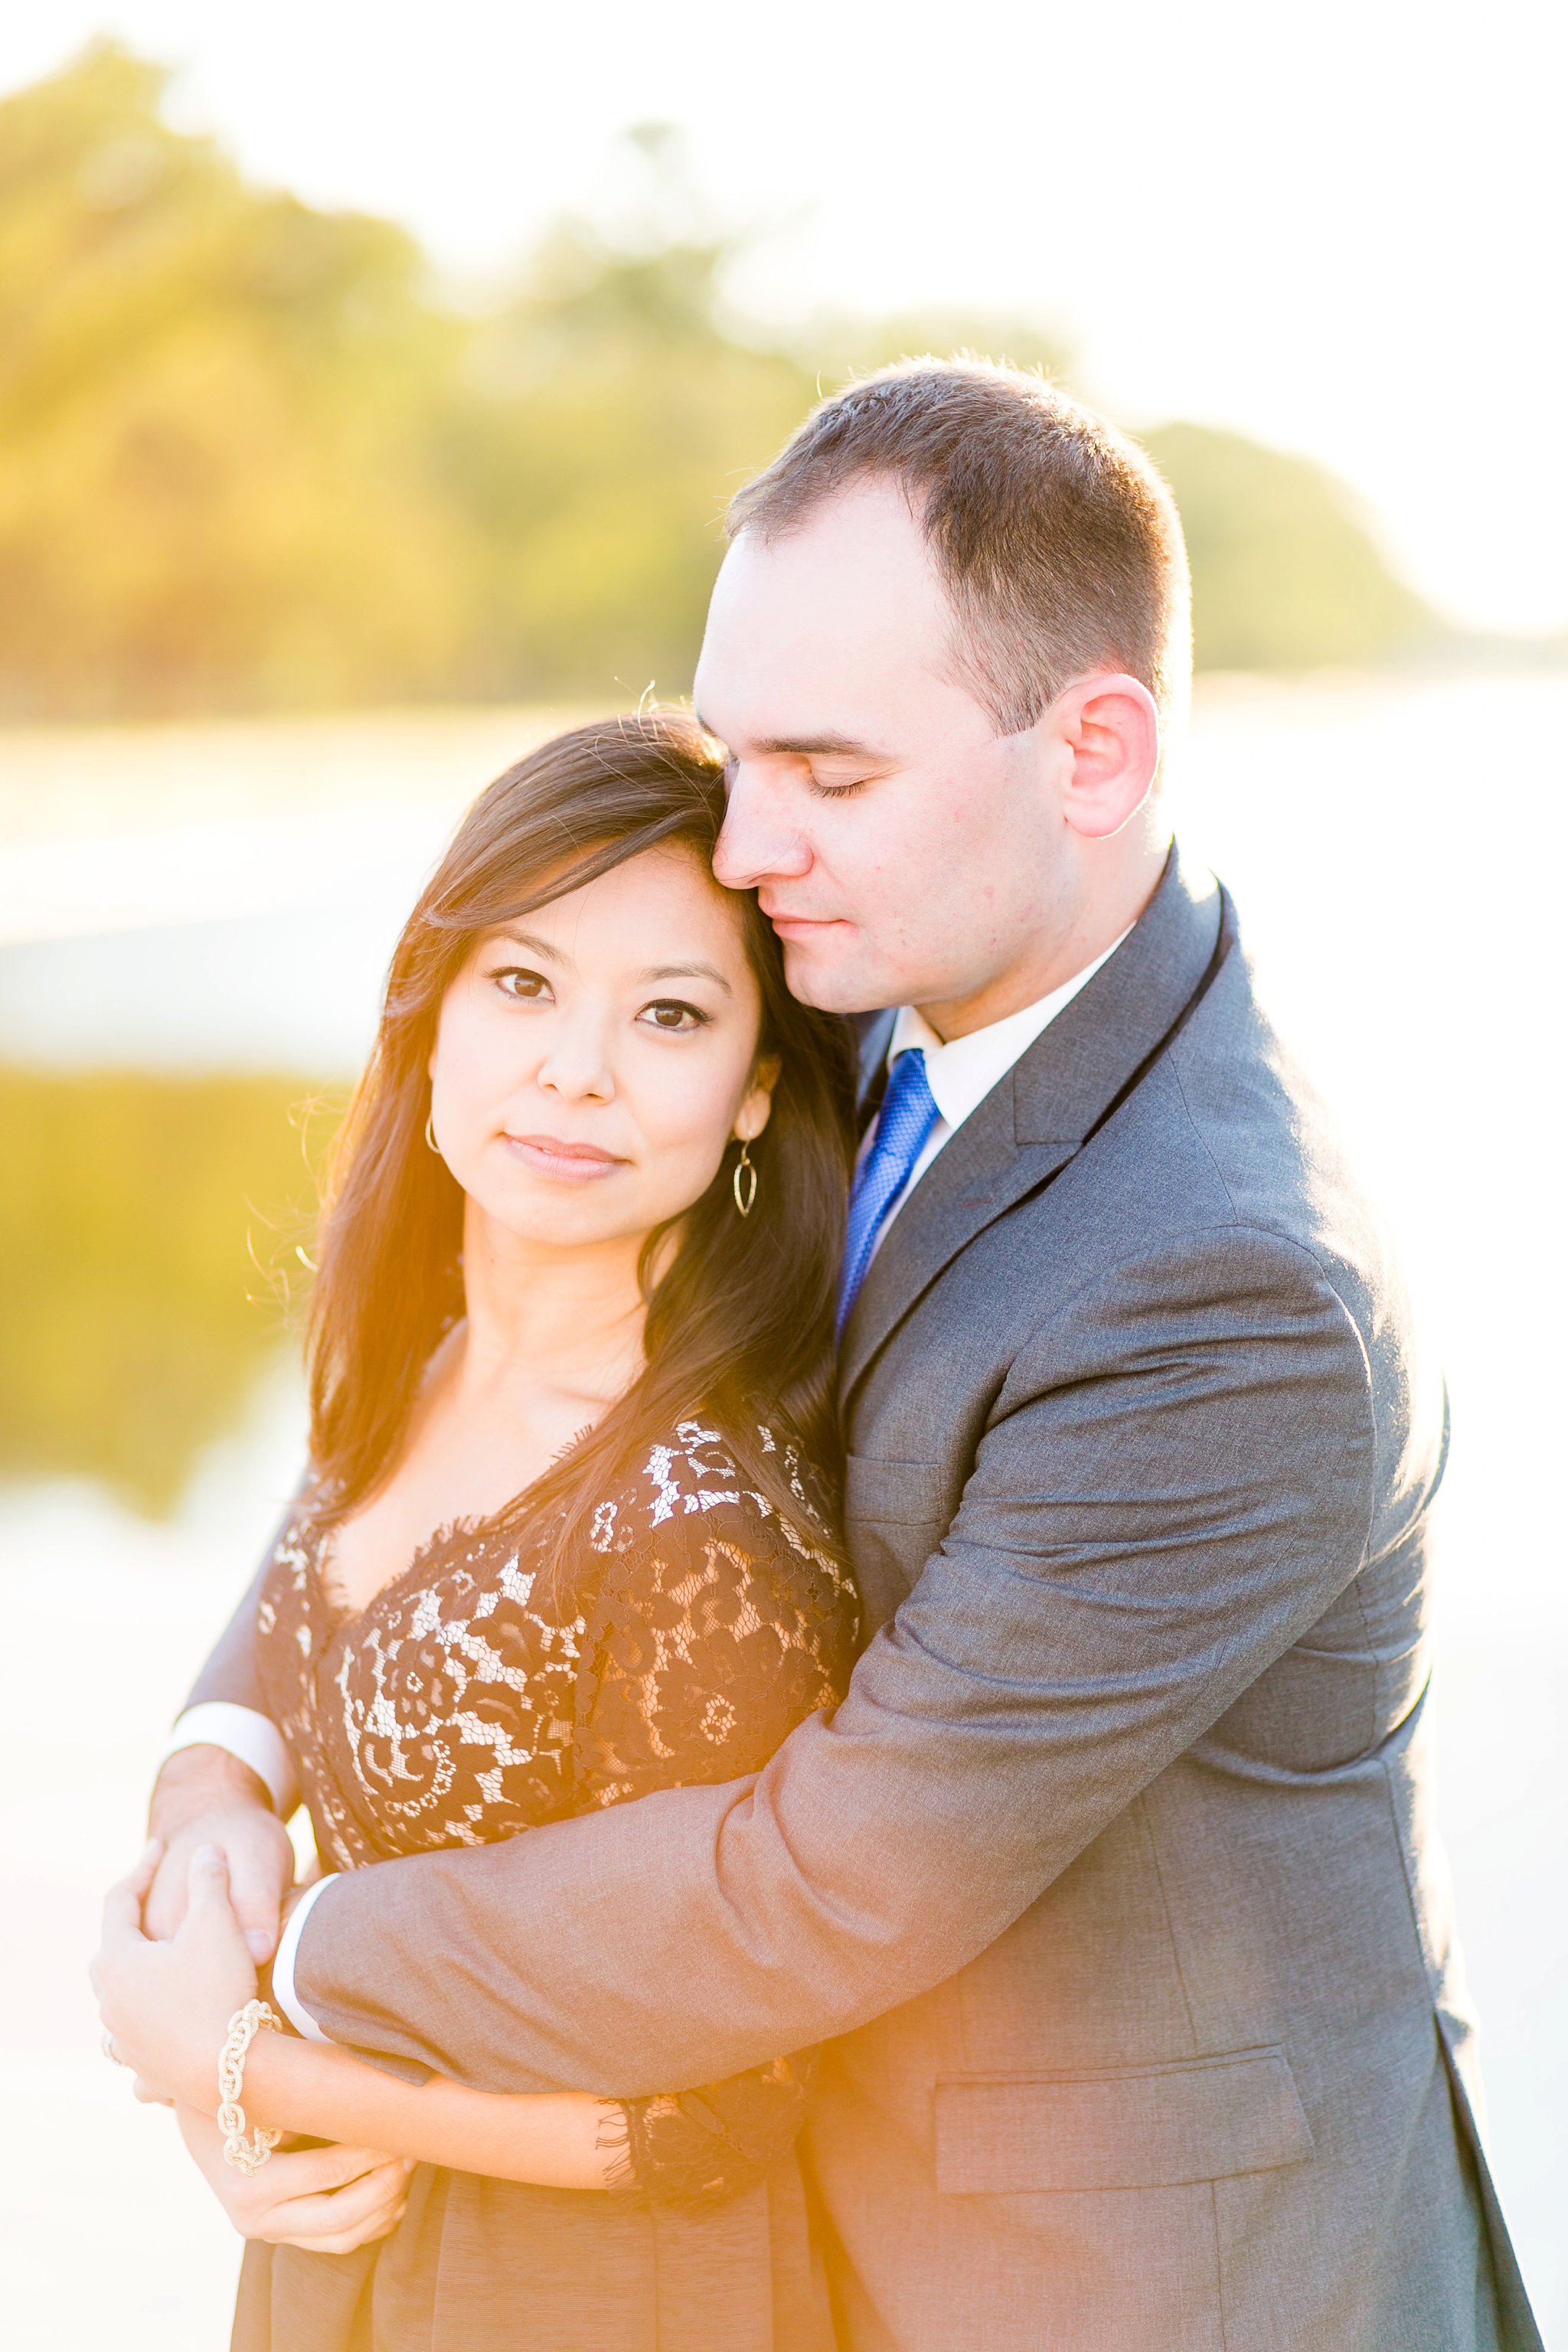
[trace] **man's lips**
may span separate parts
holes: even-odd
[[[547,1135],[513,1135],[507,1131],[502,1139],[522,1163],[533,1172],[562,1181],[582,1182],[603,1179],[628,1162],[591,1144],[572,1142]]]
[[[784,937],[805,937],[824,931],[830,928],[846,927],[843,919],[816,916],[767,906],[764,901],[762,910],[777,934]]]

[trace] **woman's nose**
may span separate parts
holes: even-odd
[[[537,1074],[538,1085],[573,1100],[612,1100],[616,1088],[606,1022],[584,1008],[560,1020]]]

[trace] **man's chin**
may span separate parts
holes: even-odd
[[[879,978],[849,958],[837,957],[826,948],[787,940],[781,942],[786,983],[792,994],[804,1004],[829,1013],[848,1015],[880,1010],[897,1000],[885,992],[889,982],[884,975],[881,983],[884,992],[878,994]]]

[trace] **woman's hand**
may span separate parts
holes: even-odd
[[[110,1889],[104,1906],[102,1941],[89,1975],[116,2056],[139,2077],[139,2095],[201,2108],[216,2103],[216,2065],[232,2015],[257,1994],[257,1971],[228,1900],[226,1869],[222,1853],[214,1845],[198,1849],[190,1864],[186,1916],[169,1940],[156,1943],[142,1933],[140,1909],[163,1856],[161,1843],[153,1841],[128,1877]]]
[[[176,2116],[186,2147],[237,2231],[244,2238],[340,2255],[388,2235],[403,2217],[413,2161],[368,2149],[334,2146],[275,2153],[256,2173],[245,2175],[224,2160],[222,2137],[211,2115],[180,2105]]]
[[[241,1761],[216,1747],[199,1746],[176,1751],[163,1766],[153,1790],[149,1819],[150,1833],[163,1842],[163,1853],[142,1911],[146,1935],[160,1941],[174,1937],[185,1913],[190,1862],[198,1847],[213,1843],[222,1848],[229,1867],[231,1899],[253,1959],[265,1963],[276,1950],[280,1901],[294,1875],[294,1854],[287,1829],[273,1811],[267,1787]]]

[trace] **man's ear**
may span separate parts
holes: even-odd
[[[782,1063],[777,1055],[770,1055],[760,1057],[752,1074],[751,1087],[738,1111],[732,1131],[734,1139],[748,1143],[762,1134],[771,1117],[773,1092],[781,1072]]]
[[[1152,693],[1142,682],[1126,673],[1103,673],[1078,681],[1063,690],[1050,708],[1054,731],[1071,755],[1071,768],[1062,797],[1062,811],[1068,825],[1087,840],[1107,839],[1121,830],[1148,799],[1158,772],[1161,751],[1159,710]]]

